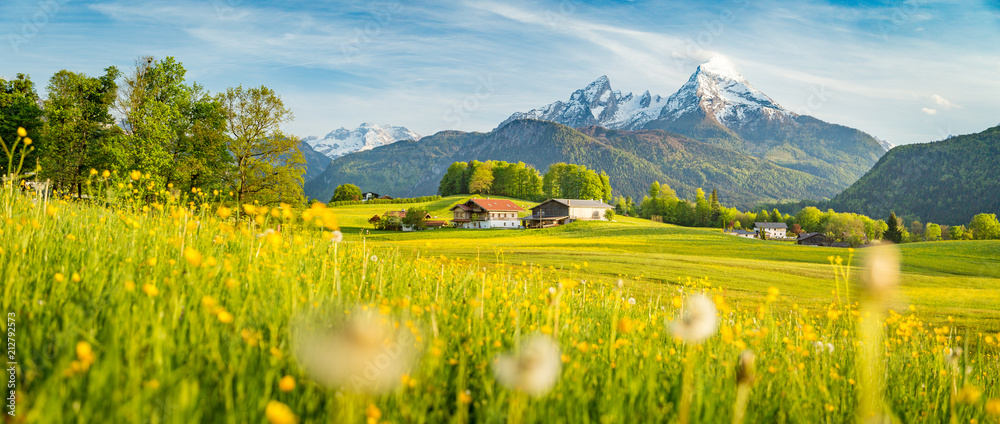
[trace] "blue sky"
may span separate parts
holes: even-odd
[[[148,1],[2,0],[0,12],[0,77],[28,73],[43,91],[50,76],[62,68],[95,75],[111,64],[127,71],[139,55],[174,56],[186,66],[189,78],[216,92],[235,85],[265,85],[278,91],[297,117],[286,129],[299,136],[322,135],[341,126],[352,128],[363,122],[399,124],[425,135],[447,129],[487,132],[512,113],[567,99],[571,92],[605,74],[617,90],[670,95],[686,81],[699,63],[716,54],[727,56],[753,85],[788,109],[859,129],[896,144],[933,141],[950,135],[977,132],[1000,123],[1000,6],[997,1],[948,2],[935,0],[790,2],[743,0],[712,2],[670,1],[441,1],[413,3],[393,0],[365,2],[289,1],[277,5],[250,0]]]

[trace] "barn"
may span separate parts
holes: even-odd
[[[606,216],[606,212],[614,207],[601,201],[573,199],[549,199],[532,208],[532,215],[521,219],[522,225],[527,228],[543,228],[566,224],[578,220],[603,220]]]

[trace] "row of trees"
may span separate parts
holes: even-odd
[[[536,169],[522,162],[510,163],[503,161],[492,161],[480,162],[475,160],[468,162],[456,162],[450,165],[439,186],[439,195],[446,196],[460,194],[489,194],[531,200],[536,200],[543,196],[542,183],[542,177]]]
[[[610,199],[612,191],[608,175],[604,172],[598,173],[581,165],[561,163],[552,164],[543,176],[534,168],[521,162],[511,163],[500,161],[472,162],[456,162],[450,165],[439,186],[439,195],[446,196],[460,194],[489,194],[531,200],[541,200],[547,198]]]
[[[648,195],[643,198],[637,208],[630,197],[616,199],[616,212],[651,219],[683,226],[712,227],[723,227],[725,223],[732,221],[738,212],[735,208],[724,208],[719,201],[717,190],[713,189],[708,199],[702,188],[697,189],[693,200],[682,199],[678,198],[676,192],[667,184],[654,181],[649,188]]]
[[[186,71],[182,64],[171,57],[161,60],[146,56],[137,60],[130,73],[125,74],[115,67],[105,69],[104,74],[94,77],[65,70],[59,71],[48,81],[46,99],[40,98],[30,77],[20,74],[12,81],[0,80],[0,140],[14,140],[18,126],[29,130],[33,148],[26,160],[26,166],[38,170],[37,179],[51,179],[55,187],[81,195],[92,170],[110,170],[121,176],[136,170],[149,174],[154,183],[186,191],[193,189],[231,191],[237,202],[246,203],[256,201],[264,204],[301,202],[305,160],[298,148],[298,139],[283,132],[281,126],[292,120],[293,115],[274,91],[266,87],[245,88],[240,86],[213,95],[198,84],[185,79]]]
[[[909,226],[904,226],[902,219],[896,217],[894,211],[888,220],[888,227],[884,238],[898,243],[905,242],[947,240],[995,240],[1000,239],[1000,222],[995,214],[980,213],[974,216],[968,226],[964,225],[951,226],[932,223],[923,224],[916,220],[911,221]]]

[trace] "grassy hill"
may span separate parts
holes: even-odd
[[[792,199],[821,199],[833,196],[843,185],[803,172],[779,166],[769,161],[658,130],[632,131],[612,131],[596,128],[577,130],[551,122],[519,119],[489,133],[442,132],[416,141],[401,142],[344,156],[333,161],[324,173],[306,184],[306,195],[328,201],[336,186],[343,183],[353,183],[366,190],[402,197],[435,194],[441,178],[450,164],[457,161],[484,160],[522,161],[544,172],[552,163],[563,162],[584,165],[591,169],[607,171],[616,194],[641,199],[653,181],[670,184],[681,196],[693,197],[696,188],[717,189],[722,203],[746,209],[759,203]]]
[[[671,295],[680,280],[705,278],[716,286],[724,286],[736,300],[758,297],[770,287],[777,287],[801,304],[819,307],[828,302],[835,285],[829,256],[849,256],[846,249],[802,246],[787,242],[751,240],[725,235],[716,229],[681,227],[625,217],[616,217],[616,222],[578,222],[567,226],[538,230],[463,230],[450,228],[412,233],[373,231],[367,221],[370,216],[401,207],[423,207],[442,219],[450,219],[449,207],[465,201],[468,197],[452,196],[430,203],[407,205],[357,205],[334,208],[351,239],[363,231],[367,240],[398,246],[404,254],[456,258],[487,263],[524,264],[560,269],[568,275],[609,284],[619,278],[633,281],[636,296],[652,298]],[[910,303],[927,309],[929,315],[941,319],[952,316],[965,323],[1000,330],[1000,241],[951,241],[905,244],[900,246],[903,254],[903,280],[902,295],[894,308],[905,310]],[[862,271],[854,260],[852,272],[858,275]],[[533,204],[515,199],[518,204]],[[585,262],[587,268],[575,268]]]
[[[868,173],[829,202],[829,206],[839,211],[862,213],[872,217],[886,218],[892,210],[899,216],[930,222],[954,225],[968,223],[976,213],[1000,213],[1000,127],[994,127],[980,133],[960,136],[932,143],[898,146],[889,151]]]

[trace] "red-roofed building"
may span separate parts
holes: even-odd
[[[452,222],[456,228],[477,229],[502,228],[510,229],[521,227],[518,217],[518,212],[526,211],[509,200],[503,199],[478,199],[474,198],[462,204],[454,206],[451,210],[454,216]]]

